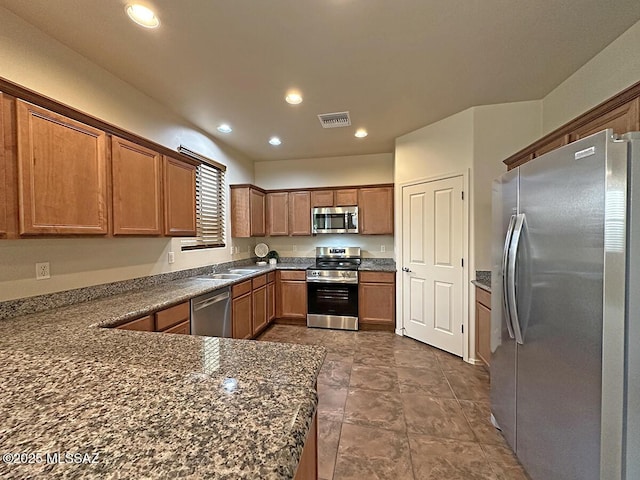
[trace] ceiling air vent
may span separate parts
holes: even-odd
[[[345,112],[340,112],[323,114],[319,114],[318,117],[323,128],[329,128],[346,127],[351,125],[351,121],[349,115],[349,111]]]

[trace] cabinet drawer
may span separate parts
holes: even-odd
[[[281,280],[295,280],[306,281],[306,271],[302,270],[280,270],[279,272]]]
[[[190,335],[190,322],[191,321],[187,320],[163,331],[163,333],[167,333],[180,334]]]
[[[252,288],[252,280],[248,280],[241,283],[232,286],[232,298],[236,298],[237,297],[245,294],[251,292]]]
[[[267,282],[270,283],[271,283],[275,281],[275,272],[269,272],[267,275]]]
[[[479,287],[476,287],[476,301],[489,309],[491,309],[491,294],[485,290]]]
[[[380,272],[364,271],[360,271],[359,274],[359,281],[363,283],[394,283],[395,279],[395,272]]]
[[[176,306],[157,312],[156,315],[156,330],[163,331],[175,325],[184,321],[188,321],[190,317],[190,306],[189,302],[185,302]]]
[[[252,279],[252,285],[253,289],[259,288],[260,287],[266,285],[267,281],[267,277],[266,274],[264,274]]]
[[[154,322],[153,315],[148,315],[137,319],[123,324],[115,327],[119,329],[140,331],[154,332]]]

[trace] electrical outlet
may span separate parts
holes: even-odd
[[[381,245],[380,250],[380,252],[384,253],[385,251],[386,253],[386,247],[385,245]]]
[[[297,245],[292,245],[292,251],[296,252],[297,250]]]
[[[233,255],[234,253],[234,246],[230,246],[230,254]]]
[[[36,280],[50,279],[50,263],[48,262],[44,262],[42,263],[37,263],[35,264],[36,270]]]
[[[173,264],[175,261],[175,253],[171,251],[169,252],[168,253],[168,262],[169,264]]]

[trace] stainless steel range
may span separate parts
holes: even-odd
[[[361,262],[361,249],[357,247],[316,247],[316,263],[307,269],[306,277],[308,306],[307,323],[308,327],[327,328],[349,330],[358,330],[358,268]]]

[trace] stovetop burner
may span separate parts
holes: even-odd
[[[327,270],[357,270],[359,266],[359,262],[345,261],[315,261],[317,262],[308,269]]]

